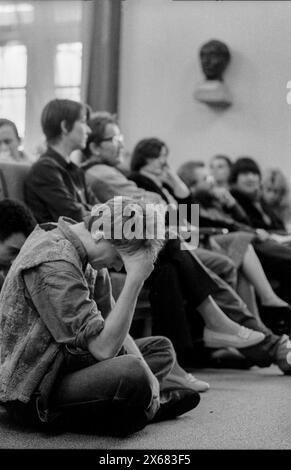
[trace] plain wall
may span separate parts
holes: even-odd
[[[120,123],[130,151],[140,138],[152,136],[160,137],[168,143],[171,152],[170,157],[175,167],[189,159],[201,159],[208,161],[215,153],[225,153],[233,158],[242,155],[254,156],[262,165],[280,165],[291,179],[291,106],[287,104],[287,83],[291,78],[291,1],[237,1],[125,0],[122,4],[122,28],[119,109]],[[200,45],[211,39],[219,39],[227,44],[232,54],[232,60],[224,75],[225,82],[230,90],[233,98],[233,105],[228,110],[216,111],[194,100],[193,93],[196,86],[204,79],[198,56]]]

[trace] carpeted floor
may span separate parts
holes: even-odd
[[[49,436],[22,429],[10,423],[4,409],[0,409],[0,449],[9,449],[291,449],[291,408],[290,403],[291,377],[283,376],[276,366],[265,369],[254,368],[249,371],[227,370],[206,370],[195,372],[198,377],[209,381],[211,388],[207,393],[201,395],[201,402],[195,410],[175,420],[147,426],[144,430],[128,438],[123,439],[107,438],[91,435],[66,433],[61,435]]]

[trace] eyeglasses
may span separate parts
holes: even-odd
[[[108,141],[110,141],[115,144],[123,144],[124,142],[124,138],[122,134],[118,134],[120,135],[115,135],[111,137],[105,138],[102,139],[101,142]]]

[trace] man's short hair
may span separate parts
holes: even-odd
[[[87,123],[91,130],[91,132],[88,136],[86,147],[83,151],[86,156],[89,157],[91,153],[90,148],[90,144],[93,142],[98,146],[102,141],[105,135],[106,129],[107,124],[117,124],[116,116],[106,111],[98,111],[91,114],[90,118]]]
[[[177,173],[183,182],[189,187],[193,184],[193,173],[197,168],[201,168],[205,167],[205,163],[201,161],[197,161],[191,160],[193,161],[188,161],[181,165],[177,171]]]
[[[90,111],[88,107],[83,104],[79,102],[67,99],[54,99],[46,104],[42,112],[41,117],[41,123],[42,129],[48,142],[55,142],[61,137],[62,131],[61,124],[64,120],[68,131],[71,131],[75,123],[79,118],[83,109],[86,113],[88,119]]]
[[[37,223],[33,215],[29,209],[23,204],[15,200],[9,199],[5,199],[0,202],[0,240],[3,242],[12,235],[16,233],[21,233],[28,237],[33,230]]]
[[[143,167],[147,164],[148,160],[158,158],[160,155],[162,149],[165,148],[168,154],[168,148],[165,142],[157,138],[145,138],[138,142],[135,147],[132,154],[131,161],[131,170],[139,172]]]
[[[13,130],[18,140],[20,140],[20,136],[19,135],[18,130],[15,123],[12,121],[8,119],[4,118],[0,118],[0,127],[2,127],[6,125],[11,127]]]
[[[147,204],[142,201],[136,201],[131,198],[122,196],[117,196],[104,203],[95,205],[91,212],[91,216],[83,220],[88,231],[89,230],[92,236],[96,240],[102,238],[109,240],[115,247],[118,251],[130,254],[140,251],[150,251],[155,259],[165,240],[165,230],[159,231],[157,225],[157,220],[158,210],[157,205],[151,204]],[[143,234],[141,237],[131,236],[135,233]],[[164,214],[159,220],[164,221]],[[151,237],[146,235],[151,234]],[[116,236],[117,232],[119,236]]]

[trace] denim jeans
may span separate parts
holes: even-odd
[[[147,424],[148,420],[146,411],[152,399],[149,375],[141,360],[136,356],[129,354],[120,355],[111,359],[98,362],[88,353],[77,354],[71,351],[67,352],[67,373],[58,380],[51,395],[51,406],[54,411],[61,411],[61,425],[72,430],[88,430],[105,434],[118,435],[126,435],[140,430]],[[170,373],[174,365],[175,355],[172,344],[166,337],[149,337],[135,340],[145,360],[161,385],[161,393],[163,389],[163,381]]]

